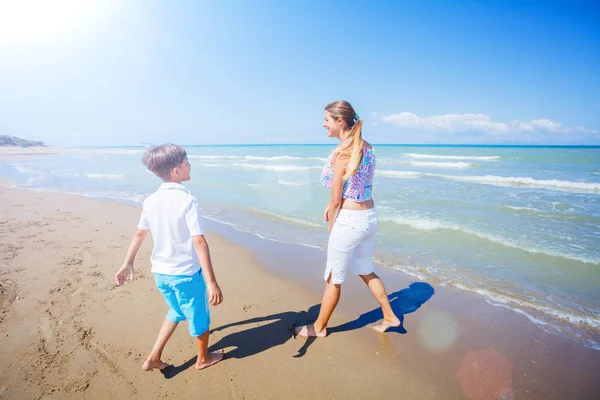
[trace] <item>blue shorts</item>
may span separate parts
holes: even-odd
[[[191,336],[200,336],[208,330],[210,322],[210,316],[205,283],[200,272],[190,276],[184,275],[168,275],[153,273],[156,285],[162,294],[169,308],[166,317],[169,321],[178,322],[188,320],[189,332]]]

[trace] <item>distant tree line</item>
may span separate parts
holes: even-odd
[[[13,136],[4,135],[0,135],[0,146],[18,146],[22,147],[39,146],[44,146],[44,143],[41,141],[34,141],[23,139]]]

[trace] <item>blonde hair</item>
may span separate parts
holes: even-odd
[[[185,161],[187,154],[183,147],[175,144],[164,144],[148,149],[145,153],[142,159],[142,163],[152,172],[163,180],[168,180],[173,169],[179,166]]]
[[[343,100],[338,100],[325,105],[325,111],[329,112],[334,119],[340,118],[345,121],[350,131],[350,137],[351,141],[348,143],[342,143],[333,151],[337,153],[351,154],[343,178],[344,181],[350,178],[358,169],[362,160],[364,146],[364,142],[362,138],[362,120],[355,111],[351,104],[347,101]]]

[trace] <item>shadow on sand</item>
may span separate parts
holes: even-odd
[[[255,325],[245,329],[231,333],[209,347],[209,351],[231,347],[235,348],[226,352],[225,358],[246,358],[283,344],[293,337],[293,327],[314,321],[318,316],[320,304],[316,304],[305,311],[289,311],[267,316],[253,318],[221,326],[211,330],[211,334],[230,328],[238,327],[244,325]],[[409,287],[395,292],[388,295],[392,309],[401,321],[401,325],[396,328],[392,328],[387,331],[403,334],[408,333],[404,327],[404,315],[415,311],[433,296],[434,290],[432,286],[423,282],[412,283]],[[328,335],[354,330],[375,323],[383,318],[381,308],[377,308],[361,315],[355,320],[333,327],[328,328]],[[169,366],[161,371],[166,378],[170,379],[182,371],[194,365],[197,357],[193,358],[178,366]],[[309,346],[314,342],[315,338],[307,338],[305,342],[294,357],[302,357],[307,351]]]

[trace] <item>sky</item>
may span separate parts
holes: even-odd
[[[373,143],[480,144],[600,144],[600,2],[595,0],[409,1],[366,1],[96,0],[13,1],[0,0],[0,133],[62,146],[109,146],[174,143],[189,144],[329,143],[323,123],[323,107],[332,100],[349,100],[364,121],[363,137]]]

